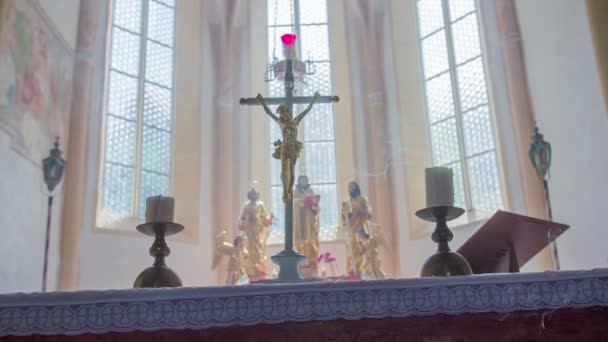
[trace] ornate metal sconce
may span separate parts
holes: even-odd
[[[553,221],[551,203],[547,177],[550,172],[552,153],[551,144],[544,140],[544,136],[540,133],[539,128],[535,126],[532,138],[532,143],[529,150],[529,156],[538,176],[543,182],[544,191],[546,206],[546,213],[549,221]],[[559,257],[556,243],[554,241],[551,243],[555,267],[558,271],[560,268]]]
[[[46,230],[45,247],[43,268],[42,291],[45,292],[46,288],[48,268],[49,247],[50,237],[50,230],[52,219],[53,192],[56,187],[61,181],[65,168],[66,162],[62,157],[62,152],[59,148],[59,138],[57,137],[53,147],[50,151],[49,156],[42,161],[44,180],[49,191],[47,210],[47,219]]]

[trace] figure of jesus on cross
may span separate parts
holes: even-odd
[[[280,266],[277,282],[299,282],[303,281],[302,277],[299,272],[299,264],[306,258],[293,250],[293,198],[292,194],[295,176],[295,166],[303,148],[302,142],[298,141],[298,127],[301,121],[312,109],[315,103],[327,103],[340,101],[337,96],[322,96],[317,92],[312,96],[293,96],[295,81],[293,70],[294,63],[302,63],[296,59],[295,46],[296,35],[286,34],[281,37],[283,44],[283,51],[285,60],[277,63],[278,66],[284,66],[284,83],[285,97],[265,98],[259,94],[254,98],[240,98],[240,105],[262,105],[266,113],[281,127],[282,139],[274,142],[275,150],[272,157],[281,160],[281,179],[283,187],[283,201],[285,205],[285,250],[270,258]],[[301,113],[294,118],[293,113],[293,104],[309,103],[308,107]],[[267,105],[279,105],[277,110],[278,116],[273,113]]]
[[[272,118],[279,125],[281,129],[283,139],[274,142],[275,150],[272,156],[276,159],[281,160],[281,179],[284,186],[283,193],[283,202],[287,203],[294,197],[292,192],[295,178],[295,165],[303,148],[303,143],[297,140],[298,136],[298,126],[301,121],[311,110],[314,104],[320,96],[316,91],[312,101],[304,111],[294,118],[289,106],[285,104],[281,104],[277,109],[278,117],[273,113],[267,105],[263,96],[259,93],[256,98],[263,107],[268,116]]]

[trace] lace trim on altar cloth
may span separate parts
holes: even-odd
[[[483,275],[462,277],[406,279],[345,283],[321,283],[290,285],[254,285],[235,287],[182,288],[176,289],[142,289],[66,292],[0,295],[0,336],[41,334],[46,335],[75,335],[87,333],[127,332],[137,330],[182,329],[202,329],[211,327],[299,321],[396,317],[423,315],[493,312],[505,313],[514,311],[608,306],[608,268],[588,271],[554,272],[502,275]]]

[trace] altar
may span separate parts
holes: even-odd
[[[301,284],[110,290],[0,295],[0,339],[8,341],[125,341],[208,340],[213,341],[244,340],[250,341],[351,340],[363,341],[386,340],[490,340],[551,340],[559,335],[559,340],[603,340],[608,333],[605,323],[608,318],[608,268],[585,271],[565,271],[533,273],[472,275],[441,278],[396,279],[360,282],[324,282]]]

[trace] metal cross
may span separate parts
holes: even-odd
[[[293,104],[300,104],[311,103],[315,97],[309,96],[293,96],[294,87],[293,60],[287,58],[285,68],[284,88],[285,96],[283,97],[264,98],[267,105],[286,105],[293,114]],[[285,204],[285,250],[278,254],[284,256],[297,256],[299,254],[293,250],[293,200],[291,197]],[[330,103],[339,101],[339,96],[320,96],[315,103]],[[240,105],[261,105],[256,98],[240,98]],[[283,270],[281,266],[278,279],[287,279],[297,281],[298,279],[292,279],[292,277],[282,276]],[[296,267],[295,271],[297,274],[297,266],[290,265],[290,267]],[[299,280],[302,280],[298,273]]]

